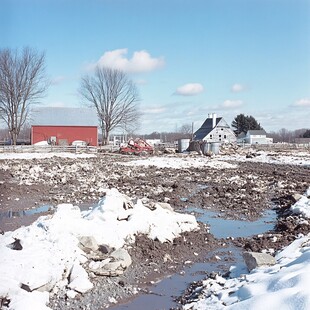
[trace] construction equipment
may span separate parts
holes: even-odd
[[[140,138],[135,138],[137,139],[129,139],[128,143],[127,141],[127,146],[123,146],[119,148],[121,149],[119,150],[121,154],[133,155],[150,155],[154,153],[154,148],[144,140]]]

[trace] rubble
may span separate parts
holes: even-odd
[[[251,252],[246,252],[242,254],[245,261],[247,267],[249,271],[251,271],[256,268],[258,267],[265,266],[271,266],[275,265],[276,262],[274,257],[269,254],[265,253]]]

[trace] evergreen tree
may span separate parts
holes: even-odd
[[[244,114],[240,114],[236,116],[231,125],[234,129],[235,134],[238,135],[242,132],[246,133],[249,130],[263,130],[263,129],[253,116],[245,116]]]
[[[310,129],[307,129],[303,135],[301,136],[304,138],[310,138]]]

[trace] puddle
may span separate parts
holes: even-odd
[[[114,306],[109,308],[115,310],[146,310],[144,309],[152,310],[176,308],[176,307],[181,306],[174,301],[174,297],[180,296],[184,291],[192,282],[201,280],[205,278],[207,272],[211,273],[213,271],[222,272],[226,272],[231,264],[238,261],[242,261],[241,256],[241,251],[234,247],[230,247],[209,253],[208,257],[213,257],[216,255],[222,259],[214,263],[206,262],[208,263],[195,263],[188,267],[184,268],[182,274],[178,273],[168,277],[150,288],[150,293],[145,293],[141,294],[131,301],[127,303]],[[239,266],[239,270],[245,268],[245,264],[244,266]],[[229,263],[225,262],[227,259]]]
[[[208,257],[216,256],[221,259],[216,262],[196,263],[184,269],[184,273],[178,273],[164,279],[160,282],[149,288],[151,292],[141,294],[126,304],[117,305],[110,308],[114,310],[142,310],[146,309],[146,304],[148,310],[152,310],[178,308],[180,305],[174,302],[174,297],[182,295],[184,291],[192,282],[204,279],[207,272],[226,272],[230,266],[234,266],[231,275],[235,277],[243,273],[248,273],[242,257],[242,250],[233,246],[224,249],[220,249],[210,253]],[[246,237],[257,234],[263,233],[274,228],[277,216],[275,210],[267,210],[259,220],[250,222],[250,221],[231,220],[220,218],[216,212],[195,208],[189,208],[187,211],[194,212],[198,220],[210,225],[210,231],[216,238],[237,237]]]
[[[216,238],[237,237],[248,237],[253,235],[260,234],[273,229],[276,222],[277,215],[275,210],[267,210],[261,218],[255,221],[249,221],[235,220],[225,219],[218,216],[217,212],[196,208],[189,208],[188,211],[191,212],[195,212],[197,220],[210,225],[210,231]]]
[[[43,205],[41,206],[36,208],[25,210],[12,211],[12,210],[1,212],[0,213],[0,221],[6,219],[20,218],[28,216],[37,215],[41,213],[44,213],[51,212],[55,211],[55,207],[52,205]],[[95,204],[89,204],[83,203],[85,204],[79,205],[79,207],[81,211],[85,211],[90,209],[97,205]]]
[[[7,219],[19,217],[29,216],[46,212],[53,211],[54,209],[55,208],[51,205],[44,205],[37,208],[27,210],[13,211],[11,210],[3,212],[0,212],[0,221],[4,219]]]

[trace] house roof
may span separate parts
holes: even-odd
[[[239,139],[244,138],[246,136],[245,132],[241,132],[237,137]]]
[[[251,135],[265,135],[267,134],[265,130],[248,130],[248,134]]]
[[[207,136],[214,128],[211,126],[213,126],[213,122],[212,118],[207,118],[200,128],[194,133],[194,136],[195,140],[201,140]],[[222,117],[218,117],[220,118],[216,118],[216,126],[222,119]]]
[[[95,110],[90,108],[75,108],[53,107],[37,108],[31,111],[31,120],[30,118],[31,125],[62,126],[98,126],[98,119],[97,114]]]

